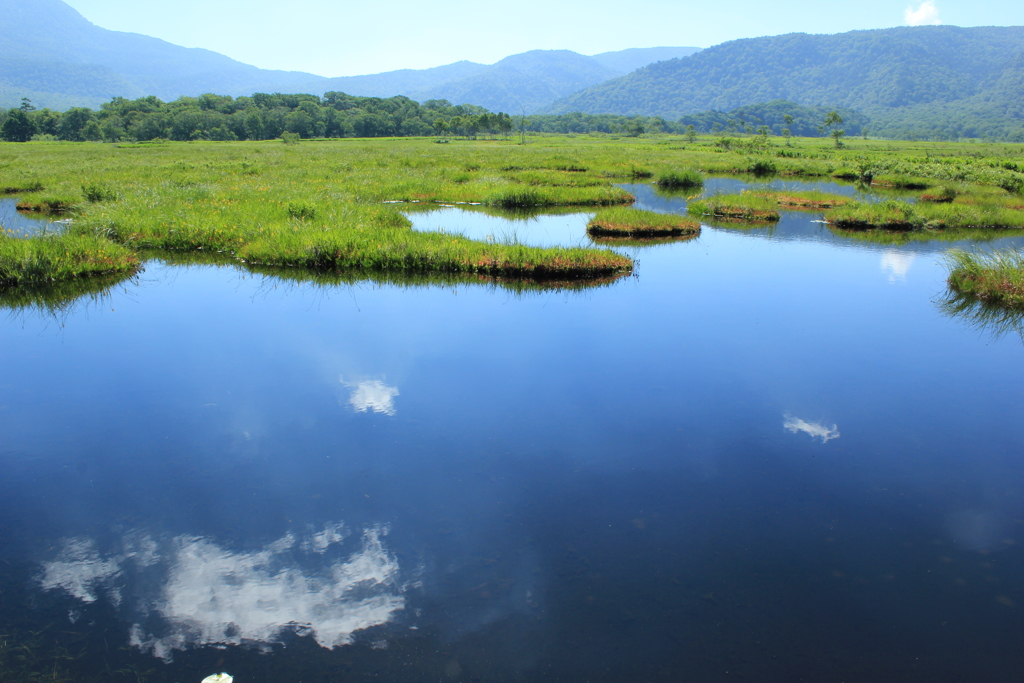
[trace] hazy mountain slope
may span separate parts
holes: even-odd
[[[692,47],[656,47],[652,48],[633,48],[619,51],[600,53],[592,57],[605,66],[623,75],[656,62],[689,56],[701,50],[700,48]]]
[[[95,65],[0,57],[0,103],[10,103],[13,107],[23,97],[29,97],[37,106],[63,109],[73,106],[83,106],[96,107],[115,96],[135,98],[146,94],[143,90],[129,80],[107,67]]]
[[[473,76],[489,68],[485,65],[463,60],[451,64],[420,70],[406,69],[376,74],[345,77],[338,77],[313,81],[304,91],[318,94],[333,91],[359,96],[387,97],[434,88],[443,84]]]
[[[208,50],[185,48],[143,35],[110,31],[94,25],[61,0],[0,0],[0,106],[16,106],[22,97],[30,97],[38,107],[95,106],[116,96],[132,98],[153,94],[164,100],[210,92],[223,95],[240,96],[256,92],[323,93],[334,90],[354,95],[384,97],[403,95],[419,100],[446,99],[456,103],[471,103],[506,112],[532,111],[579,90],[627,73],[638,65],[692,51],[697,48],[651,48],[620,51],[589,57],[565,50],[534,51],[508,57],[490,66],[463,61],[426,70],[401,70],[365,76],[326,78],[307,73],[263,70]]]
[[[147,36],[106,30],[92,24],[61,0],[0,0],[0,52],[7,68],[0,72],[0,92],[33,91],[40,100],[78,98],[103,101],[114,95],[152,94],[165,99],[210,92],[235,95],[248,94],[257,89],[290,90],[319,78],[307,73],[262,70],[208,50],[181,47]],[[73,86],[69,74],[83,73],[83,81]],[[51,103],[38,101],[43,106]]]
[[[571,112],[659,115],[670,118],[708,109],[725,110],[756,102],[786,99],[808,105],[845,106],[870,112],[935,103],[948,103],[971,98],[997,86],[1000,77],[1024,43],[1024,27],[958,28],[951,25],[849,32],[835,35],[797,34],[731,41],[684,58],[653,64],[623,77],[565,97],[547,110],[553,113]]]
[[[612,78],[619,74],[594,59],[568,50],[535,50],[508,57],[470,77],[431,88],[407,93],[411,98],[423,101],[429,99],[445,99],[455,103],[472,103],[493,111],[518,112],[525,108],[528,113],[580,89]]]

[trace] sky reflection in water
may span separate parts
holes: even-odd
[[[808,214],[788,214],[773,231],[705,227],[701,239],[640,250],[638,276],[586,293],[546,292],[517,295],[472,285],[403,288],[368,284],[328,289],[255,277],[231,268],[150,265],[142,278],[61,321],[22,312],[6,318],[1,335],[7,357],[0,408],[4,477],[0,482],[0,558],[32,564],[22,579],[35,600],[17,619],[58,615],[61,630],[105,631],[135,649],[109,657],[158,656],[153,680],[196,680],[221,669],[255,680],[345,675],[346,680],[545,678],[555,680],[870,680],[1013,680],[1020,668],[1024,497],[1021,339],[990,339],[942,314],[944,242],[874,245],[837,237]],[[553,216],[571,242],[584,238],[585,214]],[[646,187],[640,204],[663,201]]]

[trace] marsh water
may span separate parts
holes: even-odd
[[[1024,663],[1024,344],[1014,328],[975,314],[950,315],[940,241],[880,244],[834,234],[812,213],[793,212],[774,227],[706,226],[697,240],[619,247],[639,260],[636,275],[586,290],[511,290],[485,283],[321,284],[254,274],[229,265],[177,265],[153,260],[137,279],[51,307],[11,302],[0,329],[4,368],[0,376],[0,601],[5,641],[0,657],[18,681],[43,671],[57,680],[194,681],[223,670],[238,681],[629,681],[1018,680]],[[411,215],[416,227],[533,243],[586,243],[586,213],[503,218],[456,207]],[[682,211],[686,201],[637,184],[638,207]],[[1010,236],[983,245],[1021,244]]]
[[[23,237],[57,231],[63,226],[61,221],[54,221],[45,216],[33,215],[28,212],[19,212],[16,208],[18,202],[14,199],[0,197],[0,229],[13,236]]]

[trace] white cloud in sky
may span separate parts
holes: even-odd
[[[784,428],[792,433],[804,432],[814,438],[821,438],[823,444],[840,436],[836,423],[829,427],[817,422],[810,423],[802,419],[791,416],[788,413],[784,415]]]
[[[937,25],[942,23],[939,17],[939,12],[933,0],[924,0],[915,8],[909,5],[904,12],[904,19],[906,24],[910,26]]]

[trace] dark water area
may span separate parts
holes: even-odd
[[[471,284],[323,286],[254,275],[229,266],[150,264],[140,277],[61,309],[11,308],[0,324],[0,349],[8,360],[0,377],[0,628],[32,656],[0,655],[15,681],[43,671],[57,680],[194,681],[223,670],[239,681],[730,681],[803,680],[1016,681],[1024,664],[1024,462],[1024,343],[1019,335],[945,313],[944,241],[881,245],[835,236],[811,213],[788,213],[774,229],[705,226],[699,240],[624,250],[638,256],[637,275],[593,290],[521,293]],[[585,212],[500,222],[484,213],[453,209],[411,215],[418,229],[514,231],[518,240],[587,245]],[[678,211],[678,203],[637,185],[638,207]]]
[[[11,236],[22,237],[32,236],[45,233],[58,231],[63,227],[64,221],[54,221],[47,217],[33,216],[27,213],[23,213],[16,210],[17,200],[10,198],[0,198],[0,229]]]

